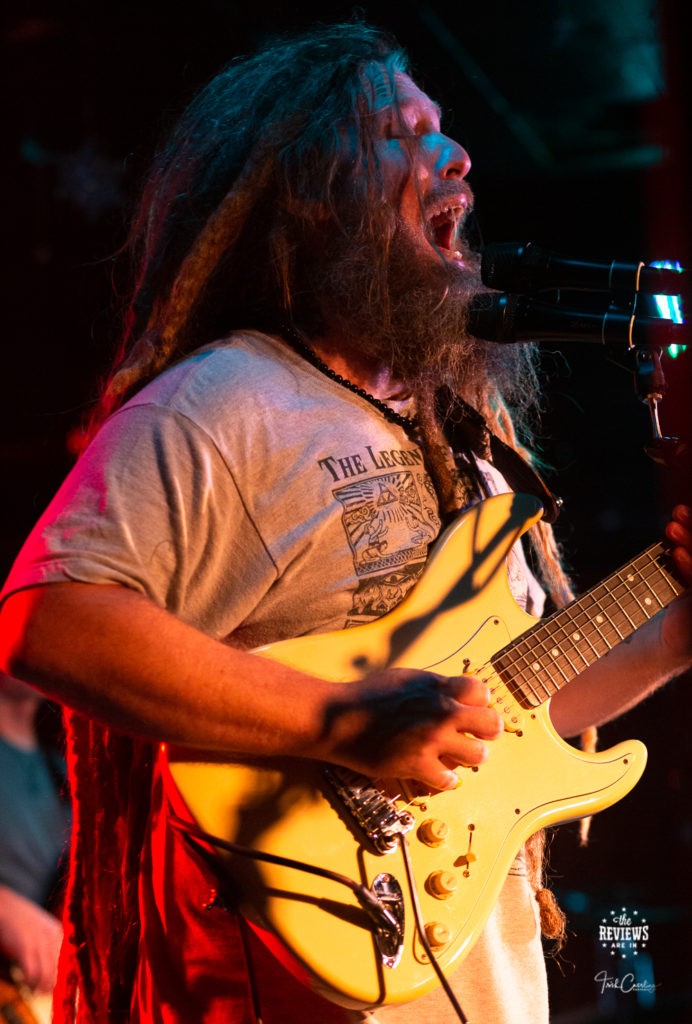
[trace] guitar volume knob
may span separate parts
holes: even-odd
[[[450,940],[450,932],[448,926],[441,922],[430,922],[425,925],[425,931],[428,942],[432,948],[439,949],[446,945]]]
[[[432,873],[427,880],[427,886],[432,895],[440,899],[445,899],[452,895],[457,889],[457,876],[455,872],[447,870],[439,870]]]
[[[431,847],[438,847],[445,843],[449,836],[449,826],[443,820],[437,819],[426,819],[420,826],[418,832],[419,837],[422,842]]]

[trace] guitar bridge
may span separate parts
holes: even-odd
[[[393,800],[389,799],[372,781],[365,776],[348,770],[325,766],[324,775],[340,802],[356,824],[380,854],[391,852],[397,844],[399,836],[404,835],[412,829],[415,823],[414,817],[406,811],[400,811]]]

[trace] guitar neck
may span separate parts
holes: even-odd
[[[493,667],[524,706],[537,708],[563,686],[632,634],[683,591],[683,587],[673,574],[672,562],[662,543],[653,545],[636,558],[567,606],[540,623],[492,657]]]

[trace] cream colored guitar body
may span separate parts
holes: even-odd
[[[504,562],[514,541],[541,515],[537,500],[523,495],[501,495],[482,503],[454,524],[438,543],[419,583],[393,612],[370,624],[341,632],[311,636],[266,647],[257,653],[332,680],[350,680],[385,666],[419,667],[450,675],[472,673],[488,679],[495,707],[504,715],[507,731],[493,744],[488,762],[478,770],[459,769],[460,786],[456,791],[417,796],[403,783],[388,783],[386,788],[415,820],[407,838],[422,918],[445,974],[460,964],[482,931],[514,858],[524,841],[541,827],[599,811],[625,796],[641,776],[646,762],[646,747],[633,740],[599,753],[585,754],[561,740],[551,725],[545,693],[538,700],[519,698],[489,663],[493,655],[536,624],[536,620],[519,609],[509,593]],[[363,1007],[415,999],[438,983],[417,932],[401,846],[381,854],[364,838],[323,778],[321,765],[286,761],[276,765],[173,763],[172,776],[201,828],[246,847],[329,868],[370,887],[379,875],[392,876],[401,888],[404,909],[403,948],[390,960],[380,953],[370,920],[350,891],[337,883],[296,870],[231,855],[229,866],[248,916],[276,934],[325,995],[345,1005]]]

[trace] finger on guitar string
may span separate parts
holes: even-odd
[[[673,545],[672,555],[679,570],[688,584],[692,584],[692,510],[689,506],[679,505],[672,510],[672,517],[666,528],[666,535]]]
[[[489,705],[491,698],[490,690],[486,682],[474,676],[462,675],[460,676],[438,676],[438,685],[441,691],[447,693],[460,703],[466,705],[473,705],[481,707],[485,707]]]
[[[502,722],[497,712],[488,706],[489,694],[486,685],[471,677],[446,678],[436,674],[414,669],[388,669],[368,676],[348,687],[347,696],[333,703],[328,715],[329,743],[335,761],[372,777],[392,777],[415,780],[437,789],[454,788],[459,780],[440,762],[443,756],[454,764],[472,766],[482,763],[488,756],[487,744],[502,732]]]
[[[682,504],[678,504],[673,509],[671,514],[673,519],[677,520],[679,522],[692,528],[692,506]]]

